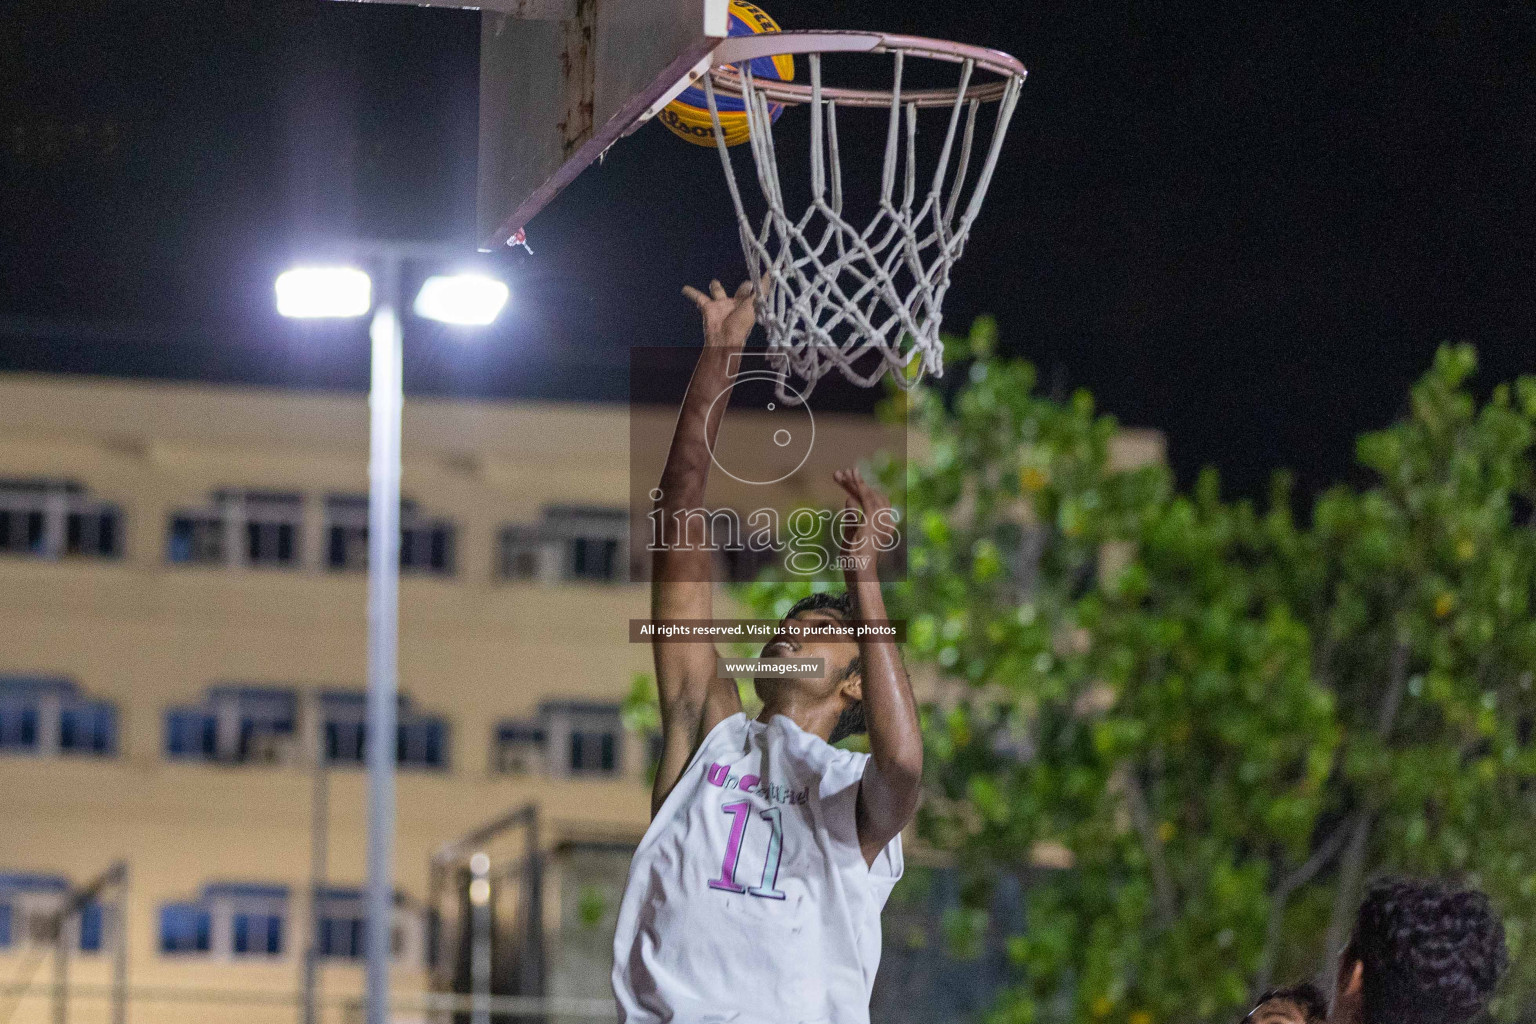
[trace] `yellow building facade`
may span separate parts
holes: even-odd
[[[360,713],[366,666],[365,565],[367,406],[362,396],[33,375],[0,375],[0,995],[0,1021],[59,1020],[60,989],[69,1021],[110,1021],[114,978],[125,982],[130,1021],[301,1021],[301,980],[315,915],[321,1021],[354,1020],[362,984],[359,890],[364,880],[365,797]],[[460,891],[463,860],[447,865],[435,884],[430,859],[450,842],[515,808],[534,807],[542,865],[498,927],[510,930],[537,888],[542,951],[548,991],[579,1019],[607,1014],[608,941],[627,854],[648,822],[647,745],[624,730],[617,710],[636,673],[650,670],[649,648],[629,642],[628,620],[647,615],[646,587],[628,582],[631,430],[665,437],[676,410],[409,399],[405,410],[397,811],[396,1020],[450,1020],[421,1008],[432,951],[453,938],[432,930],[426,910]],[[67,894],[119,862],[127,867],[120,934],[115,888],[72,918],[60,942],[44,927]],[[850,447],[825,443],[809,456],[805,500],[836,501],[831,472]],[[1156,434],[1126,434],[1118,444],[1122,462],[1162,457]],[[513,863],[528,836],[514,830],[482,843]],[[881,428],[848,416],[839,428],[875,446]],[[446,964],[437,981],[463,981],[464,964]],[[730,481],[719,482],[715,503],[731,505]],[[58,976],[53,953],[70,951]]]
[[[319,975],[326,1020],[341,1019],[361,988],[356,892],[364,878],[365,796],[360,724],[366,661],[365,562],[367,411],[364,397],[16,374],[0,378],[0,904],[0,1007],[17,1003],[16,1021],[50,1019],[54,968],[39,923],[63,896],[119,861],[127,864],[127,976],[132,1020],[297,1020],[319,799],[323,801],[325,955]],[[425,908],[434,851],[506,810],[534,804],[550,866],[543,877],[544,918],[554,933],[545,952],[551,994],[599,1000],[606,994],[606,906],[583,903],[582,870],[612,886],[648,818],[645,745],[623,731],[616,708],[651,654],[628,638],[628,620],[647,614],[646,588],[626,581],[631,411],[622,407],[409,400],[405,411],[400,649],[401,725],[395,860],[401,904],[394,983],[410,1020],[409,997],[428,988]],[[67,938],[71,1020],[108,1020],[115,923],[98,908]],[[638,412],[652,433],[669,431],[675,409]],[[831,450],[815,453],[809,468],[831,488]]]

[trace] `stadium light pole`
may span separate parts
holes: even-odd
[[[379,277],[376,297],[371,277],[353,266],[300,267],[281,274],[275,284],[279,313],[298,318],[361,317],[371,309],[370,434],[368,530],[368,654],[365,723],[368,786],[367,867],[365,902],[366,1024],[387,1024],[394,893],[395,778],[398,723],[398,608],[403,390],[402,365],[402,265],[407,259],[440,260],[462,256],[462,250],[410,243],[373,241],[347,244],[348,254],[373,264]],[[475,273],[427,279],[417,297],[414,311],[420,316],[457,325],[487,325],[496,319],[508,299],[506,284]],[[313,1014],[313,969],[306,974],[305,1014]],[[311,932],[319,924],[311,893]]]

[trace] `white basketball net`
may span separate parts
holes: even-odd
[[[968,94],[975,61],[964,60],[939,161],[925,190],[919,192],[916,137],[919,106],[901,97],[905,52],[896,50],[878,211],[868,225],[859,228],[844,218],[844,184],[838,141],[838,101],[822,95],[821,53],[810,53],[811,206],[793,217],[785,207],[769,103],[745,63],[730,80],[740,86],[750,133],[750,144],[766,212],[756,225],[745,208],[719,118],[712,75],[702,79],[752,281],[767,282],[756,298],[757,318],[768,334],[768,359],[780,376],[778,398],[792,405],[804,401],[820,378],[835,369],[861,387],[871,387],[889,370],[899,386],[909,388],[926,374],[942,376],[942,307],[953,266],[959,259],[987,193],[1023,80],[1010,79],[999,102],[982,166],[965,198],[982,102]],[[787,382],[791,375],[804,383],[795,388]]]

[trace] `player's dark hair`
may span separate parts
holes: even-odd
[[[1482,891],[1454,889],[1437,882],[1387,878],[1372,886],[1359,910],[1355,932],[1345,953],[1345,962],[1358,961],[1363,965],[1362,1016],[1365,1024],[1460,1024],[1478,1015],[1485,1007],[1507,963],[1504,928]]]
[[[851,620],[854,616],[854,607],[852,594],[845,591],[840,593],[822,592],[814,593],[796,602],[785,615],[785,619],[795,618],[806,612],[829,610],[838,613],[844,620]]]
[[[795,618],[803,613],[817,611],[833,611],[846,621],[854,618],[854,604],[852,594],[846,591],[837,593],[822,592],[814,593],[795,603],[785,615],[785,619]],[[856,701],[843,710],[829,737],[829,742],[836,743],[849,736],[867,733],[867,725],[862,701]],[[862,659],[856,655],[837,675],[833,681],[834,685],[839,684],[851,676],[862,672]]]
[[[1293,1003],[1300,1008],[1305,1024],[1326,1024],[1328,1015],[1328,1004],[1321,991],[1313,983],[1305,982],[1281,988],[1268,990],[1259,997],[1255,1010],[1273,1000],[1281,1000]],[[1254,1016],[1250,1013],[1245,1022]]]

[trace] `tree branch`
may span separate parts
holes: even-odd
[[[1337,970],[1337,959],[1346,940],[1364,871],[1364,863],[1378,804],[1374,797],[1369,797],[1355,814],[1349,842],[1341,862],[1338,885],[1323,948],[1325,959],[1319,982],[1326,990]],[[1377,738],[1384,745],[1390,736],[1400,709],[1406,686],[1411,647],[1406,639],[1400,639],[1393,648],[1388,675],[1388,687],[1377,717]]]
[[[1163,845],[1152,822],[1150,809],[1140,782],[1130,764],[1122,764],[1119,773],[1131,820],[1149,864],[1159,926],[1164,929],[1171,928],[1177,918],[1176,896]]]
[[[1283,933],[1284,912],[1292,895],[1309,881],[1337,855],[1350,831],[1350,822],[1346,821],[1339,826],[1313,853],[1303,864],[1280,881],[1273,892],[1264,945],[1254,985],[1255,997],[1270,987],[1279,952],[1279,948]]]

